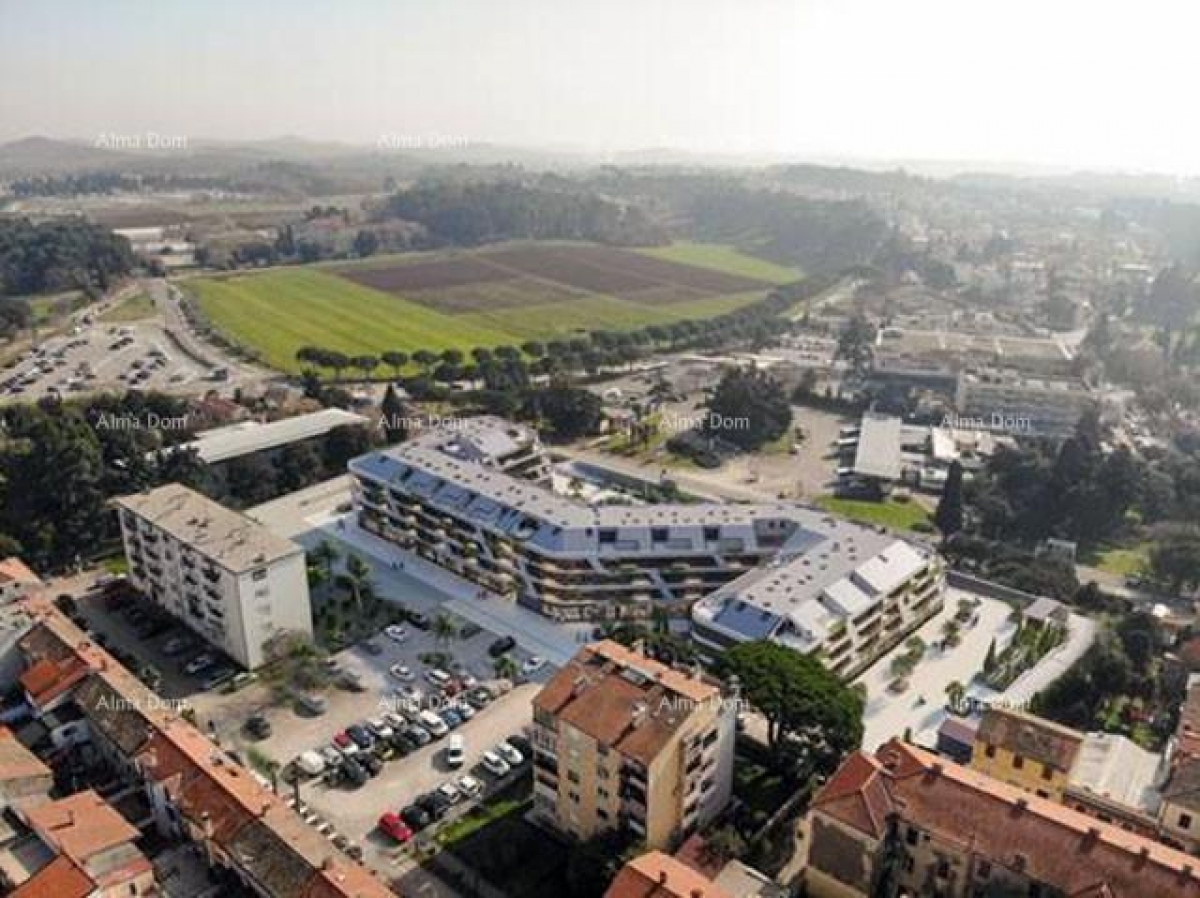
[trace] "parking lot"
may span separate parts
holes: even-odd
[[[210,370],[179,350],[159,323],[153,320],[123,324],[107,324],[86,315],[79,318],[69,333],[43,340],[38,347],[23,354],[0,373],[0,401],[33,401],[49,395],[62,395],[125,388],[194,391],[213,385]]]

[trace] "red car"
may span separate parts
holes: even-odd
[[[413,836],[413,832],[395,812],[385,812],[378,821],[378,828],[397,842],[403,844],[410,840]]]
[[[335,745],[340,748],[346,748],[353,744],[352,740],[347,733],[343,731],[335,735],[332,740]]]

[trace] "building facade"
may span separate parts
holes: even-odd
[[[534,813],[557,830],[581,841],[611,829],[631,830],[648,848],[670,848],[715,818],[728,802],[731,789],[737,703],[722,695],[719,685],[698,674],[679,672],[609,640],[584,647],[533,699]]]
[[[516,426],[491,417],[463,422],[451,430],[428,432],[395,448],[355,458],[350,464],[357,520],[364,529],[493,592],[508,595],[550,617],[569,620],[648,617],[656,607],[693,612],[697,642],[708,655],[739,641],[778,636],[809,652],[828,648],[831,664],[844,674],[859,670],[942,607],[943,565],[935,553],[869,527],[838,520],[819,510],[789,503],[679,503],[628,505],[587,504],[545,486],[547,465],[535,439]]]
[[[816,795],[802,826],[806,893],[814,898],[865,898],[876,895],[972,898],[983,896],[1086,896],[1090,898],[1193,898],[1200,895],[1200,868],[1189,855],[1006,784],[895,739],[871,755],[860,752],[851,756]]]
[[[311,637],[312,628],[304,549],[299,545],[274,535],[265,527],[180,484],[169,484],[147,492],[116,499],[131,584],[215,647],[249,670],[267,661],[267,648],[273,638],[290,633]]]

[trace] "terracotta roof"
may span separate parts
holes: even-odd
[[[622,754],[649,765],[688,717],[694,705],[720,699],[720,688],[709,680],[695,679],[611,641],[602,641],[581,649],[569,663],[559,670],[533,699],[534,707],[554,716]]]
[[[40,759],[19,742],[9,729],[0,725],[0,781],[4,781],[42,776],[51,776],[52,772]]]
[[[988,708],[984,713],[977,732],[977,741],[1000,747],[1013,753],[1066,772],[1071,769],[1083,740],[1082,733],[1041,718],[1010,709]]]
[[[92,880],[80,867],[67,857],[60,855],[33,875],[9,894],[9,898],[86,898],[94,892],[96,885]]]
[[[20,558],[13,556],[0,560],[0,585],[11,583],[25,583],[31,585],[40,585],[40,579]]]
[[[875,773],[854,758],[845,762],[852,770],[843,779],[840,772],[829,783],[841,782],[835,797],[857,782],[865,788],[876,782],[882,785],[898,818],[934,834],[934,838],[1006,868],[1022,867],[1025,875],[1070,896],[1098,896],[1106,886],[1113,898],[1200,896],[1200,865],[1189,855],[1075,811],[1063,805],[1028,794],[971,769],[950,762],[909,744],[894,740],[879,749],[875,757]],[[813,808],[863,832],[878,836],[876,832],[862,825],[861,817],[843,813],[842,799],[826,801],[825,789],[815,799]]]
[[[658,851],[651,851],[627,862],[605,893],[605,898],[731,898],[728,894],[703,875],[670,856]]]
[[[91,789],[51,802],[24,811],[25,820],[43,842],[83,866],[94,855],[140,838],[140,833],[101,797]]]
[[[882,770],[878,760],[861,751],[851,755],[825,784],[814,798],[812,806],[826,808],[832,815],[849,822],[859,830],[880,837],[885,833],[887,816],[893,810],[891,798],[882,780]]]
[[[1189,685],[1185,700],[1180,710],[1180,716],[1176,731],[1176,749],[1175,758],[1179,761],[1191,758],[1200,758],[1200,683],[1193,683]]]
[[[277,795],[260,785],[245,768],[228,759],[205,735],[167,708],[162,701],[49,603],[41,599],[24,601],[38,622],[23,641],[21,648],[45,658],[74,659],[85,671],[73,697],[91,725],[113,742],[126,757],[138,760],[147,779],[164,784],[183,815],[202,828],[207,820],[214,840],[247,865],[247,870],[278,896],[309,898],[395,898],[395,893],[369,871],[342,857],[327,839],[303,822]]]
[[[1186,758],[1172,769],[1169,777],[1162,790],[1162,799],[1172,804],[1200,812],[1200,759]]]

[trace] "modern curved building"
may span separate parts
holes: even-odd
[[[790,503],[590,504],[552,491],[545,454],[531,429],[486,416],[457,422],[454,428],[429,431],[399,446],[351,460],[357,518],[365,529],[456,574],[559,620],[600,620],[647,617],[655,607],[692,613],[696,642],[711,654],[739,641],[772,637],[808,652],[825,652],[833,669],[849,677],[942,607],[943,567],[937,554],[879,530],[835,519],[822,511]]]

